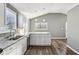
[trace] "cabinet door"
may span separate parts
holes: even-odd
[[[10,50],[4,51],[3,55],[17,55],[17,51],[16,53],[17,50],[15,48],[14,50]]]
[[[17,54],[16,50],[17,51],[16,49],[12,51],[7,55],[16,55]]]
[[[51,43],[51,41],[50,34],[46,34],[45,36],[44,34],[44,44],[46,45],[50,45]]]
[[[36,34],[38,35],[37,38],[37,45],[42,45],[43,43],[43,39],[44,39],[42,34]]]
[[[17,52],[16,50],[17,54],[18,55],[22,55],[23,54],[22,49],[22,40],[21,40],[16,43],[17,47]]]
[[[23,55],[27,49],[27,39],[28,38],[24,37],[22,43],[22,49]]]
[[[41,45],[45,45],[45,35],[43,33],[41,36]]]
[[[5,4],[4,3],[0,3],[0,26],[3,27],[4,25],[4,17],[5,19],[4,14],[4,8]]]
[[[36,41],[35,39],[36,43],[35,41],[36,45],[40,45],[41,43],[41,39],[39,34],[36,34],[35,37]]]
[[[36,45],[36,40],[37,38],[35,34],[31,34],[30,39],[30,44],[32,45]]]
[[[38,34],[38,42],[37,40],[38,44],[39,45],[50,45],[51,41],[50,36],[49,34]]]
[[[16,50],[17,54],[18,55],[22,55],[22,45],[20,43],[17,47],[17,52]]]
[[[17,48],[17,44],[16,46],[15,44],[3,50],[3,54],[6,55],[16,55],[17,54],[16,50]]]

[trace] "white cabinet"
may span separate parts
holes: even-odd
[[[32,45],[36,45],[36,43],[37,35],[33,34],[31,34],[30,37],[31,41],[30,39],[30,44]]]
[[[17,43],[17,55],[23,55],[27,49],[27,39],[28,38],[24,37]]]
[[[16,50],[17,54],[15,55],[22,55],[23,54],[22,51],[22,45],[23,41],[22,43],[23,40],[21,40],[15,44],[17,47],[17,52]]]
[[[7,48],[3,50],[3,55],[23,55],[27,49],[27,41],[26,37],[23,37],[22,39],[9,47],[7,47]]]
[[[17,47],[16,45],[13,45],[9,47],[3,50],[3,52],[4,50],[3,55],[16,55],[17,53],[16,54],[17,49],[16,51]]]
[[[33,45],[41,45],[45,46],[46,44],[46,46],[51,44],[51,40],[50,35],[49,33],[45,34],[40,34],[36,33],[38,34],[31,34],[30,39],[30,44]]]
[[[27,39],[28,38],[24,37],[22,43],[22,53],[24,54],[27,49]]]
[[[8,54],[6,55],[16,55],[17,53],[16,52],[17,50],[16,49],[12,51]]]

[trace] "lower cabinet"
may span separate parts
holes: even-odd
[[[26,52],[27,48],[27,41],[25,37],[22,42],[23,42],[22,45],[22,50],[23,54]]]
[[[23,38],[19,41],[7,48],[3,50],[3,55],[23,55],[27,49],[27,38],[25,37]]]
[[[20,41],[16,43],[17,49],[16,53],[17,52],[16,56],[17,55],[22,55],[23,54],[22,49],[22,41],[24,40],[20,40]]]
[[[51,44],[51,38],[50,34],[31,34],[30,37],[30,44],[33,45],[38,45],[47,46]]]
[[[3,50],[3,52],[4,50],[3,55],[16,55],[17,53],[16,54],[17,48],[15,45],[13,45]]]
[[[17,53],[16,52],[17,50],[16,49],[12,51],[8,54],[6,55],[16,55]]]
[[[30,45],[37,45],[37,42],[38,38],[37,40],[38,35],[32,34],[30,36]]]

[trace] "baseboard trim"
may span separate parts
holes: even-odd
[[[38,45],[34,44],[30,44],[30,46],[51,46],[51,44],[47,44],[43,45],[43,44]]]
[[[74,49],[68,45],[66,46],[69,48],[77,54],[79,55],[79,52]]]

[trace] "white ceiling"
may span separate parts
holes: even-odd
[[[65,13],[65,14],[71,9],[77,5],[79,4],[76,3],[11,3],[11,5],[12,5],[22,13],[24,14],[29,18],[37,17],[38,16],[48,13]]]

